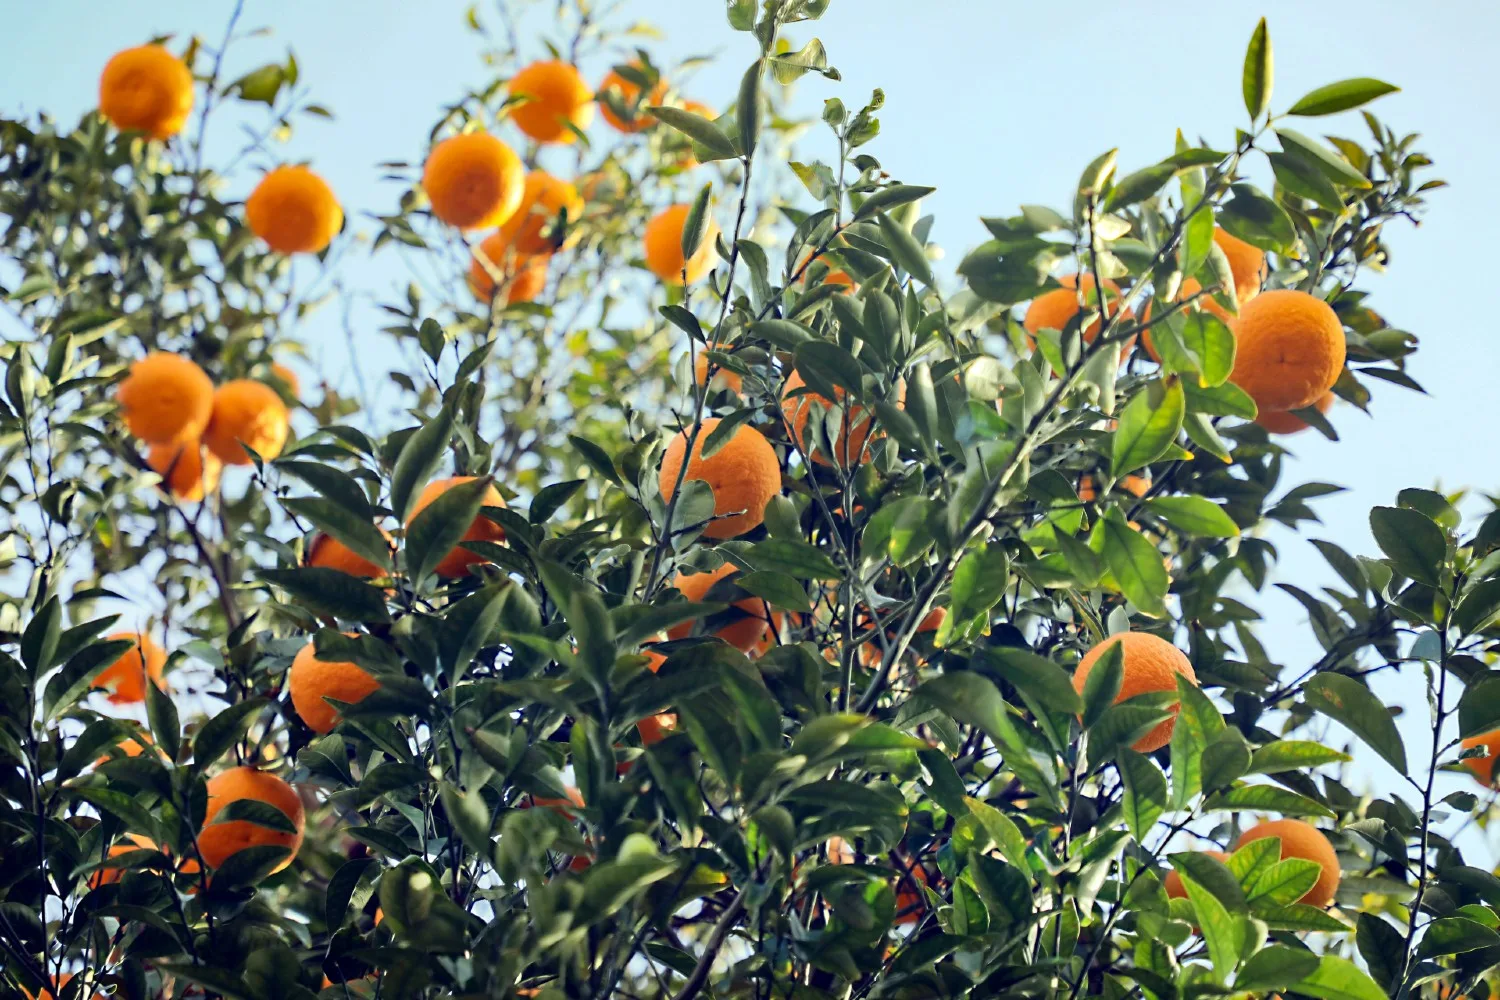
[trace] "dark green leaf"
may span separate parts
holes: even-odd
[[[316,614],[359,622],[384,622],[389,620],[384,591],[337,569],[321,567],[301,567],[296,569],[262,570],[260,575],[265,581],[286,591],[301,605]]]
[[[1332,672],[1320,672],[1307,683],[1304,698],[1309,707],[1326,715],[1343,725],[1369,745],[1401,774],[1408,774],[1407,757],[1402,739],[1388,710],[1370,690],[1352,678]]]
[[[1302,97],[1288,110],[1287,114],[1303,116],[1322,116],[1353,109],[1387,94],[1398,91],[1399,87],[1371,78],[1351,78],[1317,88]]]
[[[444,454],[453,429],[453,413],[445,405],[437,416],[426,423],[406,440],[395,463],[391,479],[390,496],[392,509],[398,521],[404,522],[416,498],[418,487],[430,480]]]
[[[1266,21],[1263,16],[1259,21],[1246,50],[1242,75],[1242,90],[1245,106],[1253,122],[1265,113],[1269,105],[1273,83],[1273,54]]]
[[[1154,461],[1164,453],[1180,432],[1185,411],[1184,391],[1179,379],[1172,378],[1163,382],[1151,382],[1131,399],[1121,414],[1112,445],[1112,469],[1116,476],[1122,476]]]

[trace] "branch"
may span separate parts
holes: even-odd
[[[729,934],[744,910],[747,889],[742,889],[721,915],[706,943],[704,952],[681,990],[673,996],[671,1000],[690,1000],[700,992],[708,980],[712,965]]]

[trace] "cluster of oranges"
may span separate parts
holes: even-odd
[[[1192,300],[1191,308],[1207,311],[1227,324],[1236,337],[1236,358],[1230,379],[1254,400],[1259,410],[1257,423],[1274,433],[1289,434],[1305,429],[1307,424],[1290,411],[1311,407],[1326,413],[1333,403],[1332,387],[1343,371],[1346,355],[1343,325],[1330,305],[1309,293],[1293,290],[1261,291],[1266,264],[1264,252],[1216,226],[1213,239],[1228,261],[1235,288],[1238,317],[1202,292],[1202,285],[1193,277],[1183,280],[1177,298]],[[1063,275],[1058,282],[1063,286],[1036,296],[1023,319],[1029,339],[1044,329],[1062,330],[1080,311],[1080,295],[1100,312],[1112,317],[1121,312],[1123,295],[1117,283],[1105,278],[1102,300],[1096,294],[1092,275]],[[1081,332],[1086,343],[1098,337],[1103,321],[1097,317]],[[1160,360],[1148,330],[1141,339],[1152,360]],[[1126,307],[1122,317],[1129,319],[1134,314]],[[1132,345],[1122,347],[1122,357]]]
[[[191,359],[167,352],[154,352],[135,362],[117,388],[116,396],[124,423],[131,434],[148,447],[146,463],[163,477],[164,485],[178,499],[199,500],[216,488],[221,465],[250,465],[253,460],[247,448],[267,461],[280,455],[289,435],[289,412],[275,388],[257,379],[232,379],[215,388],[207,373]],[[277,364],[271,372],[295,391],[297,379],[289,370]]]

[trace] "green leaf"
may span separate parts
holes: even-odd
[[[1309,769],[1325,764],[1347,762],[1351,759],[1348,755],[1309,741],[1279,741],[1258,748],[1253,751],[1249,767],[1246,773],[1276,773]]]
[[[854,213],[852,221],[862,221],[882,212],[916,201],[935,192],[936,188],[899,184],[895,184],[877,190],[868,196]]]
[[[824,341],[808,341],[797,346],[795,364],[797,372],[802,376],[808,388],[825,398],[820,402],[825,406],[838,395],[835,389],[841,389],[858,397],[861,393],[863,368],[854,356],[840,346]],[[795,403],[805,406],[810,402],[800,397],[791,397]]]
[[[178,712],[172,697],[158,685],[155,680],[148,676],[146,680],[146,689],[147,715],[153,735],[157,744],[171,761],[176,759],[181,741],[181,730]]]
[[[1500,677],[1488,677],[1466,689],[1459,704],[1458,712],[1460,737],[1468,737],[1490,732],[1500,728]]]
[[[1277,862],[1261,872],[1247,892],[1248,898],[1253,901],[1267,899],[1278,905],[1284,906],[1299,902],[1316,883],[1322,870],[1317,862],[1299,858],[1289,858]]]
[[[741,153],[747,160],[752,157],[759,137],[762,116],[760,88],[764,62],[758,59],[746,70],[739,87],[735,113],[739,131]]]
[[[390,490],[391,507],[398,521],[405,523],[410,510],[415,501],[418,487],[430,480],[444,454],[453,430],[453,413],[445,405],[437,416],[410,435],[403,446],[393,468]]]
[[[1165,452],[1180,432],[1185,411],[1185,398],[1180,379],[1170,378],[1162,381],[1152,381],[1132,398],[1120,415],[1118,428],[1112,441],[1112,469],[1115,476],[1120,477],[1153,462]]]
[[[1376,79],[1360,77],[1347,79],[1317,88],[1302,97],[1288,110],[1287,114],[1302,116],[1320,116],[1333,114],[1359,107],[1386,94],[1397,92],[1400,88]]]
[[[922,684],[911,696],[931,704],[963,724],[977,726],[999,744],[1010,745],[1015,726],[1008,717],[1006,704],[993,682],[978,674],[970,672],[942,674]]]
[[[44,717],[48,722],[58,713],[69,708],[88,691],[100,673],[111,666],[136,644],[134,639],[118,639],[96,642],[84,647],[74,654],[48,682],[43,700]]]
[[[1331,809],[1309,798],[1287,789],[1269,785],[1249,785],[1229,789],[1212,796],[1202,805],[1205,811],[1253,811],[1276,812],[1288,816],[1333,818],[1335,814]]]
[[[1500,934],[1484,924],[1466,917],[1449,916],[1437,918],[1428,924],[1419,947],[1419,954],[1424,957],[1464,953],[1500,945]]]
[[[340,570],[323,567],[300,567],[293,569],[270,569],[260,571],[260,577],[267,582],[286,591],[301,605],[316,614],[360,622],[387,622],[389,618],[384,591]]]
[[[1231,914],[1215,895],[1186,873],[1182,873],[1182,881],[1197,917],[1197,923],[1208,950],[1216,982],[1225,983],[1237,964],[1243,943],[1243,924]]]
[[[263,697],[255,697],[231,705],[205,721],[196,734],[193,741],[193,767],[200,772],[205,771],[244,735],[256,712],[270,704],[270,699]]]
[[[1277,137],[1281,140],[1284,152],[1314,165],[1332,183],[1361,190],[1372,188],[1372,182],[1336,153],[1317,141],[1290,129],[1276,129]]]
[[[713,190],[712,183],[703,185],[690,207],[681,234],[681,248],[684,260],[690,260],[698,251],[708,230],[711,219],[709,206]]]
[[[1447,542],[1442,529],[1427,516],[1409,508],[1399,507],[1374,507],[1369,516],[1371,529],[1377,543],[1389,559],[1394,570],[1416,581],[1433,586],[1438,585],[1447,554]]]
[[[553,514],[571,499],[585,483],[581,478],[548,485],[538,491],[528,510],[528,520],[533,524],[541,524],[551,518]]]
[[[1204,749],[1201,766],[1201,784],[1204,791],[1212,791],[1227,786],[1244,774],[1250,762],[1250,752],[1238,730],[1226,727],[1217,734]]]
[[[1168,160],[1129,174],[1118,180],[1103,204],[1104,211],[1113,212],[1148,199],[1160,191],[1177,172],[1179,166]]]
[[[254,1000],[254,995],[241,974],[231,970],[208,965],[164,962],[152,962],[155,968],[178,979],[204,988],[229,1000]]]
[[[156,823],[150,811],[133,797],[123,792],[106,788],[82,787],[68,789],[67,794],[117,818],[125,825],[126,829],[156,839]]]
[[[1409,774],[1405,748],[1397,728],[1388,710],[1370,690],[1352,678],[1327,671],[1316,674],[1306,685],[1304,699],[1309,707],[1326,715],[1343,725],[1369,745],[1401,774]]]
[[[449,781],[442,781],[440,787],[440,797],[444,812],[453,828],[465,844],[481,858],[489,858],[493,855],[494,845],[490,835],[491,825],[491,811],[478,789],[464,791]]]
[[[794,578],[783,573],[770,571],[757,571],[739,574],[734,581],[738,586],[778,608],[805,613],[812,611],[812,602],[803,585]]]
[[[610,456],[598,444],[576,435],[568,435],[568,441],[577,450],[588,465],[602,476],[618,485],[621,481],[619,475]]]
[[[1258,413],[1256,405],[1245,392],[1230,382],[1214,387],[1197,387],[1190,381],[1184,381],[1184,391],[1189,409],[1194,412],[1211,416],[1233,416],[1252,421]]]
[[[1051,660],[1021,648],[1006,646],[995,646],[982,651],[981,662],[1011,683],[1019,691],[1047,710],[1076,715],[1082,711],[1082,702],[1066,671]]]
[[[279,808],[267,802],[254,799],[238,799],[228,803],[216,814],[209,825],[240,821],[247,822],[279,833],[294,834],[298,831],[293,821]]]
[[[1122,748],[1116,756],[1124,786],[1122,806],[1127,824],[1137,843],[1144,844],[1147,835],[1165,810],[1167,798],[1167,786],[1165,777],[1155,763],[1145,755],[1128,748]]]
[[[739,554],[756,570],[781,572],[800,580],[839,580],[843,575],[827,554],[812,545],[797,539],[766,539],[747,549],[739,550]]]
[[[32,677],[38,677],[53,666],[53,657],[57,649],[61,633],[62,611],[58,598],[54,596],[48,599],[27,624],[21,639],[21,656]]]
[[[1169,578],[1159,550],[1137,530],[1131,527],[1119,507],[1111,507],[1097,525],[1102,535],[1102,554],[1108,567],[1126,598],[1142,613],[1158,619],[1167,615],[1164,601],[1169,585]]]
[[[407,528],[405,546],[406,569],[414,586],[420,587],[446,555],[455,548],[478,516],[485,503],[485,495],[492,484],[492,477],[484,476],[449,488],[420,511]]]
[[[1369,976],[1348,959],[1334,955],[1325,955],[1319,958],[1319,966],[1314,972],[1290,987],[1292,991],[1325,1000],[1386,1000],[1386,993]]]
[[[652,106],[648,110],[654,117],[687,136],[710,154],[710,161],[732,158],[737,155],[733,142],[714,121],[689,111],[665,106]]]
[[[1273,84],[1273,55],[1266,20],[1263,16],[1257,24],[1246,50],[1242,75],[1242,91],[1246,109],[1253,121],[1265,114],[1270,102]]]
[[[878,225],[896,263],[910,275],[929,287],[935,285],[935,277],[925,251],[921,244],[906,228],[883,212],[877,218]]]
[[[1188,312],[1184,317],[1181,336],[1184,346],[1193,352],[1200,362],[1199,369],[1200,384],[1205,387],[1212,387],[1224,384],[1233,370],[1236,352],[1236,342],[1234,334],[1222,320],[1207,311]]]
[[[1222,538],[1237,537],[1240,532],[1239,528],[1220,506],[1202,497],[1189,495],[1150,498],[1146,504],[1146,511],[1160,517],[1174,527],[1187,533],[1204,537]]]
[[[1356,943],[1360,954],[1374,979],[1383,989],[1393,993],[1392,986],[1400,979],[1406,954],[1405,941],[1401,931],[1377,914],[1362,912],[1357,915]]]
[[[1082,721],[1085,728],[1093,726],[1116,701],[1122,688],[1124,672],[1122,643],[1114,642],[1109,645],[1092,665],[1085,679],[1082,694],[1083,711]]]
[[[1234,986],[1236,991],[1253,991],[1257,993],[1268,993],[1273,990],[1288,990],[1290,985],[1316,972],[1319,962],[1319,956],[1307,950],[1278,944],[1271,944],[1252,955],[1241,968],[1236,978]]]
[[[965,800],[972,814],[995,842],[1004,858],[1019,869],[1026,870],[1029,866],[1027,841],[1018,826],[1001,811],[974,797],[966,797]]]
[[[1295,226],[1286,211],[1276,202],[1247,182],[1232,185],[1232,197],[1222,204],[1218,222],[1231,234],[1263,250],[1275,253],[1284,253],[1295,243],[1297,236]]]
[[[1226,727],[1223,719],[1207,695],[1184,677],[1178,676],[1177,681],[1180,707],[1171,738],[1173,809],[1185,809],[1191,800],[1201,790],[1202,754],[1208,744]]]

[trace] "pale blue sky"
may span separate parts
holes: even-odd
[[[1436,193],[1422,229],[1392,229],[1393,271],[1366,279],[1376,310],[1423,342],[1410,370],[1431,397],[1376,383],[1374,421],[1342,405],[1331,416],[1344,440],[1331,444],[1311,431],[1299,437],[1287,484],[1314,478],[1350,486],[1352,492],[1318,502],[1325,524],[1303,533],[1372,553],[1365,513],[1406,485],[1500,489],[1500,445],[1487,404],[1500,375],[1489,272],[1495,259],[1488,203],[1500,154],[1500,67],[1491,42],[1500,35],[1500,6],[1451,1],[1414,6],[1401,0],[1368,0],[1358,6],[1279,0],[1237,5],[1081,0],[1066,4],[962,0],[835,0],[823,22],[791,32],[799,42],[816,32],[844,77],[840,84],[809,76],[799,89],[799,107],[813,112],[828,95],[857,106],[876,85],[887,91],[882,136],[870,149],[899,179],[940,189],[923,207],[937,215],[935,234],[952,263],[986,236],[978,216],[1010,213],[1023,201],[1065,205],[1084,162],[1118,144],[1122,169],[1135,169],[1169,152],[1175,128],[1225,147],[1244,116],[1238,80],[1244,44],[1259,14],[1268,16],[1277,65],[1273,108],[1283,108],[1312,87],[1350,76],[1379,76],[1404,88],[1373,109],[1398,131],[1416,131],[1452,188]],[[303,127],[287,155],[313,159],[351,212],[387,209],[396,191],[377,181],[376,161],[418,157],[439,107],[485,76],[475,39],[461,25],[463,2],[371,0],[297,4],[248,0],[244,25],[274,25],[275,37],[242,43],[230,71],[244,71],[294,46],[314,96],[336,112],[336,121]],[[159,30],[218,37],[230,6],[227,0],[52,0],[9,6],[10,51],[0,65],[0,105],[7,114],[46,109],[67,122],[95,103],[97,72],[112,52]],[[750,50],[725,24],[721,0],[635,0],[627,10],[666,28],[667,39],[651,45],[666,63],[688,55],[720,53],[721,62],[698,73],[692,92],[720,108],[728,105]],[[1272,653],[1294,666],[1317,656],[1298,605],[1270,592],[1257,602],[1278,625],[1265,631]],[[1332,579],[1310,545],[1283,533],[1280,577],[1306,586]],[[367,286],[384,293],[402,270],[386,262],[348,262]],[[316,322],[307,330],[317,355],[336,365],[348,360],[335,332]],[[1356,115],[1308,123],[1307,131],[1366,135]],[[1382,683],[1387,698],[1425,716],[1419,689]],[[804,156],[829,155],[815,130]],[[1412,738],[1413,759],[1425,759],[1425,736]],[[1402,729],[1419,733],[1423,720],[1407,719]],[[385,363],[377,356],[363,362],[377,374]],[[236,135],[215,137],[231,149]]]

